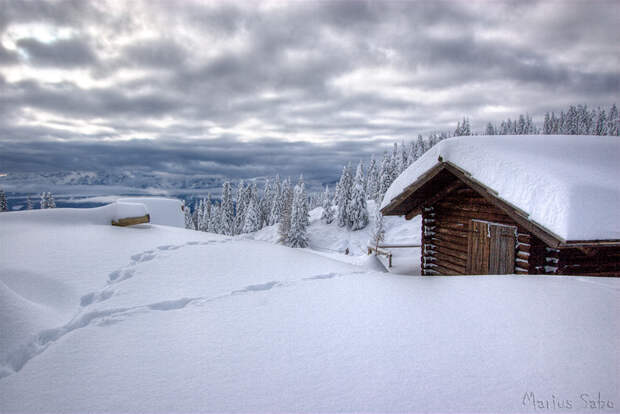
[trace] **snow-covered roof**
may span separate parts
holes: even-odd
[[[608,136],[519,135],[515,136],[483,136],[455,137],[441,142],[428,151],[401,174],[387,190],[381,208],[388,206],[406,187],[415,182],[425,173],[440,163],[439,159],[452,164],[470,174],[472,178],[498,193],[497,197],[519,208],[528,214],[530,220],[565,240],[620,240],[620,138]]]

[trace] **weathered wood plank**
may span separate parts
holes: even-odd
[[[150,214],[145,214],[147,215],[136,217],[122,218],[117,220],[113,220],[112,219],[111,224],[115,226],[119,226],[123,227],[128,226],[139,224],[148,223],[150,222]]]

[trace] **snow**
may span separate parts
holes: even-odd
[[[386,206],[409,185],[438,163],[439,157],[470,173],[473,178],[496,191],[500,198],[525,211],[531,219],[565,240],[589,240],[620,239],[620,162],[620,141],[617,137],[599,136],[518,135],[514,136],[479,136],[457,137],[442,141],[426,153],[399,176],[389,188],[384,198],[381,208]]]
[[[620,279],[530,276],[413,277],[382,272],[374,256],[364,256],[362,246],[369,230],[350,232],[317,222],[321,209],[311,211],[311,242],[326,248],[349,246],[355,255],[288,248],[263,241],[229,237],[152,224],[123,227],[109,226],[112,205],[99,208],[42,210],[0,213],[0,412],[169,412],[242,411],[246,412],[427,411],[528,411],[523,405],[524,393],[534,392],[538,398],[570,399],[581,408],[581,393],[597,394],[620,405],[620,321]],[[405,239],[404,226],[412,226],[419,235],[419,223],[395,218],[385,222],[392,241]],[[337,242],[335,233],[344,231],[346,243]],[[270,227],[254,236],[268,236]]]

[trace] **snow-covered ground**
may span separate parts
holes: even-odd
[[[417,277],[381,272],[373,256],[364,256],[367,234],[345,233],[345,244],[332,234],[339,231],[319,223],[313,211],[311,246],[316,249],[291,249],[270,243],[268,228],[254,236],[266,241],[227,237],[152,224],[122,228],[109,226],[109,208],[81,210],[63,209],[1,213],[0,221],[0,412],[27,412],[374,411],[537,411],[524,397],[532,393],[540,401],[570,400],[577,411],[585,411],[583,399],[599,398],[620,406],[620,280],[610,278],[509,276]],[[416,242],[420,225],[400,219],[388,224],[388,241],[404,241],[410,232],[400,226],[416,228],[410,241]],[[355,255],[345,256],[339,251],[348,246]]]
[[[367,257],[367,247],[375,225],[375,212],[376,206],[374,201],[368,200],[369,224],[365,229],[354,231],[338,227],[335,221],[328,225],[321,221],[322,208],[317,208],[310,211],[310,225],[308,229],[309,243],[309,250],[322,255],[357,265],[363,265],[375,262]],[[421,234],[421,215],[409,221],[401,217],[384,217],[385,240],[381,244],[400,245],[419,245]],[[388,270],[394,273],[401,273],[411,275],[420,275],[420,249],[416,248],[390,249],[393,254],[393,268]],[[239,237],[276,243],[278,242],[278,225],[263,228],[263,229],[255,233]],[[378,270],[388,266],[384,256],[378,258],[384,266],[378,265]],[[344,256],[347,249],[349,249],[349,255]]]

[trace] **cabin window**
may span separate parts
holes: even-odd
[[[467,274],[510,274],[514,273],[515,254],[515,245],[517,229],[515,226],[478,220],[472,220],[470,223],[468,245]]]

